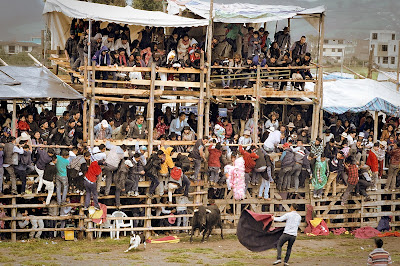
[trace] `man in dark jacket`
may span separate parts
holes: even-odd
[[[133,167],[133,165],[132,161],[128,160],[127,160],[122,163],[121,163],[117,172],[114,179],[115,186],[116,188],[115,193],[115,197],[116,207],[119,208],[120,206],[120,196],[121,194],[125,195],[126,187],[127,183],[132,183],[134,182],[128,179],[128,174],[129,170]]]
[[[161,164],[164,162],[165,158],[164,152],[158,149],[157,153],[151,155],[145,167],[144,168],[145,174],[150,177],[151,183],[149,190],[149,193],[146,195],[151,198],[152,198],[155,192],[155,190],[158,186],[160,182],[159,179],[158,174],[159,176],[159,171],[161,168]]]
[[[70,38],[67,39],[65,46],[65,54],[66,58],[70,63],[70,67],[73,68],[74,64],[78,57],[78,39],[74,37],[76,33],[73,31],[71,31],[70,34]],[[72,83],[74,83],[74,78],[73,73],[70,73]]]
[[[308,51],[308,49],[305,36],[302,36],[300,40],[295,42],[291,48],[290,51],[291,58],[295,59],[294,60],[298,58],[303,58],[304,56]]]
[[[129,134],[130,138],[137,139],[146,139],[147,133],[148,133],[146,123],[144,123],[144,118],[142,115],[138,115],[137,117],[136,115],[136,120],[131,122],[129,125],[130,130]]]
[[[16,177],[14,169],[14,165],[18,165],[18,154],[23,154],[24,150],[15,145],[16,138],[12,136],[8,138],[8,142],[4,145],[4,160],[3,165],[4,169],[8,172],[12,183],[12,188],[11,193],[15,195],[17,195],[17,190]]]
[[[105,46],[103,46],[100,50],[96,52],[92,59],[93,62],[97,67],[102,66],[111,66],[111,59],[109,53],[109,49]],[[100,75],[102,75],[102,79],[105,80],[109,79],[108,78],[108,71],[96,71],[95,76],[96,74],[96,79],[100,79]],[[103,87],[105,87],[105,83],[103,81]]]
[[[130,169],[128,174],[128,178],[131,182],[132,180],[132,185],[126,186],[126,190],[128,191],[128,195],[137,197],[139,194],[138,186],[140,178],[145,174],[144,167],[144,166],[141,159],[141,154],[139,153],[135,153],[132,160],[132,165],[133,165]]]
[[[30,148],[26,143],[23,147],[23,154],[19,154],[18,157],[18,165],[15,166],[15,173],[17,177],[19,177],[22,183],[21,190],[21,194],[23,195],[25,194],[26,184],[26,180],[28,168],[32,163],[31,157],[32,155]]]
[[[291,184],[288,180],[291,178],[291,174],[293,166],[294,162],[295,164],[294,154],[290,147],[290,143],[285,143],[283,146],[284,151],[283,152],[280,159],[281,163],[281,168],[278,179],[277,185],[277,189],[281,191],[286,190],[290,187],[287,186]]]
[[[57,174],[57,169],[55,165],[57,162],[57,157],[54,155],[51,156],[51,161],[45,165],[44,173],[42,178],[42,182],[43,182],[48,193],[46,200],[46,205],[49,205],[54,191],[54,184],[55,178]]]
[[[252,173],[251,183],[254,185],[258,185],[260,181],[260,177],[263,175],[267,168],[267,165],[265,156],[266,154],[260,146],[255,152],[257,154],[258,158],[258,159],[255,160],[255,166]]]

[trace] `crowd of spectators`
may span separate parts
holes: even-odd
[[[119,68],[128,67],[147,67],[156,62],[156,67],[190,68],[200,69],[201,54],[205,49],[206,44],[203,36],[194,37],[189,35],[190,28],[175,28],[169,36],[165,35],[164,28],[155,28],[146,27],[138,33],[139,39],[131,40],[131,33],[129,27],[111,23],[106,28],[101,29],[98,23],[94,23],[92,30],[92,36],[88,38],[88,24],[80,20],[74,20],[71,25],[70,36],[65,45],[65,56],[70,63],[72,69],[78,71],[79,67],[83,65],[85,57],[88,57],[88,44],[90,44],[90,58],[95,66],[114,66]],[[249,86],[249,78],[254,74],[258,65],[265,71],[270,71],[271,67],[292,67],[310,66],[311,58],[305,35],[292,44],[288,27],[276,32],[272,42],[268,32],[261,27],[257,31],[252,27],[243,28],[238,24],[227,24],[226,29],[226,35],[222,37],[214,37],[211,42],[213,74],[223,76],[221,85],[225,88],[245,88]],[[275,72],[276,78],[285,80],[279,83],[274,81],[272,85],[275,90],[284,90],[288,83],[287,79],[302,80],[313,77],[309,69],[294,68],[285,72]],[[145,78],[145,72],[134,72],[96,71],[96,79],[107,80],[111,78],[115,81],[119,79],[125,80]],[[182,81],[199,81],[199,75],[193,74],[175,74],[158,73],[159,78],[163,81],[172,80],[177,76]],[[294,82],[293,87],[304,90],[304,82]],[[76,78],[71,72],[71,82],[75,82]],[[117,87],[117,82],[110,82],[113,87]],[[108,85],[104,82],[103,87]]]

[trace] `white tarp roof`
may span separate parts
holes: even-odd
[[[322,6],[310,9],[307,9],[297,6],[267,5],[259,5],[244,3],[237,3],[225,4],[213,3],[213,14],[214,22],[233,23],[260,23],[272,21],[276,21],[293,17],[298,15],[317,14],[323,13],[326,7]],[[210,3],[208,2],[197,0],[168,0],[168,14],[178,14],[180,10],[188,9],[193,13],[204,18],[209,18]]]
[[[63,82],[49,70],[46,68],[38,66],[25,67],[21,66],[0,66],[0,99],[44,99],[48,98],[61,99],[83,99],[82,95],[67,84]]]
[[[148,11],[135,9],[129,6],[123,7],[113,6],[86,2],[74,0],[46,0],[44,8],[43,15],[52,35],[51,47],[55,50],[58,45],[63,48],[66,41],[69,36],[69,31],[72,18],[85,19],[91,19],[97,21],[111,22],[121,24],[162,27],[195,27],[208,25],[208,20],[204,19],[194,19],[177,16],[157,11]]]
[[[400,93],[396,91],[396,85],[390,82],[380,82],[369,79],[342,79],[329,82],[324,82],[323,89],[323,109],[329,112],[341,114],[347,111],[358,112],[367,110],[370,111],[381,111],[391,115],[400,116]]]

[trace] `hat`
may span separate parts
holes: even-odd
[[[65,127],[66,126],[62,125],[57,128],[59,129],[65,129]]]
[[[359,137],[363,137],[364,139],[365,135],[364,132],[360,132],[358,135]]]
[[[124,164],[131,168],[132,166],[133,168],[133,164],[131,160],[127,160],[123,163],[126,163]]]
[[[30,139],[30,137],[28,133],[24,132],[22,132],[20,138],[20,140],[25,141]]]
[[[141,147],[140,145],[140,150],[146,151],[147,149],[147,147],[142,145]]]
[[[288,143],[284,143],[283,146],[283,148],[289,148],[290,146],[290,144]]]
[[[286,126],[289,128],[295,128],[295,124],[294,126],[293,122],[291,122]]]
[[[101,33],[97,33],[94,37],[95,40],[100,39],[102,38],[102,34]]]
[[[108,127],[108,122],[106,120],[102,120],[101,122],[101,126],[105,128]]]
[[[171,224],[175,224],[176,220],[176,218],[173,213],[170,213],[168,218],[168,222]]]
[[[275,128],[272,126],[266,130],[270,133],[275,131]]]
[[[249,137],[251,133],[250,130],[244,130],[243,136],[244,135],[249,135]]]
[[[348,136],[346,132],[344,132],[340,135],[342,136],[340,137],[347,138],[347,136]]]
[[[197,39],[192,38],[190,42],[190,46],[192,46],[193,44],[197,44],[199,43],[195,40]]]
[[[76,34],[74,30],[70,30],[70,35],[76,35]]]
[[[215,125],[215,130],[218,130],[222,127],[218,124]]]
[[[11,129],[8,127],[4,127],[3,130],[3,132],[10,134],[11,133]]]
[[[387,142],[385,141],[379,141],[379,144],[384,146],[387,147]]]
[[[94,154],[100,153],[100,151],[99,147],[94,147],[92,151],[93,155]]]

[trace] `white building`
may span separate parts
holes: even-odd
[[[399,42],[396,37],[396,31],[380,30],[370,31],[370,48],[374,47],[374,63],[378,65],[383,68],[390,68],[392,69],[397,68],[398,56]]]
[[[0,41],[0,48],[7,54],[17,54],[23,52],[32,52],[32,51],[35,47],[39,47],[40,45],[37,44],[32,42],[22,42],[4,41]]]
[[[354,44],[348,41],[341,39],[325,39],[324,41],[323,54],[325,59],[331,61],[341,63],[343,59],[343,57],[348,58],[354,55],[355,51],[355,47]]]

